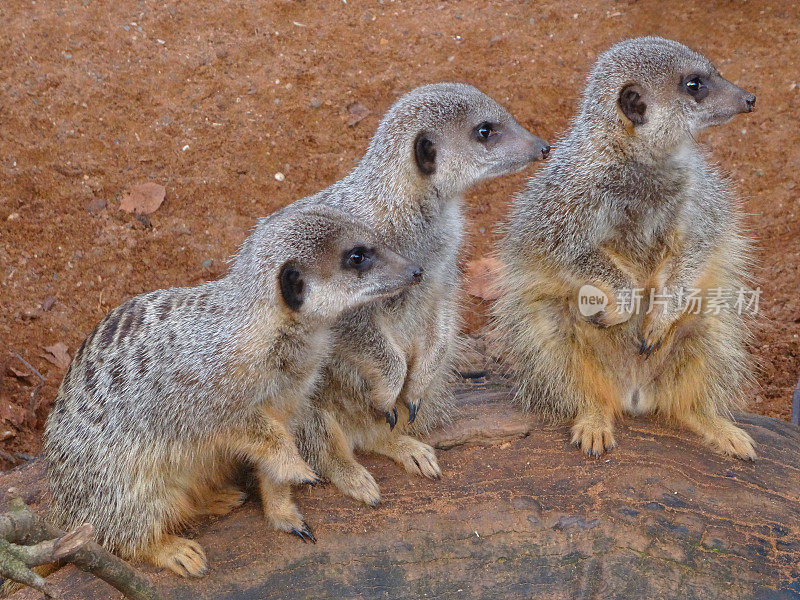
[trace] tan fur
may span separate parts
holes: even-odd
[[[310,205],[333,206],[352,215],[376,232],[387,245],[425,267],[425,281],[397,297],[347,312],[335,327],[332,353],[322,370],[321,382],[297,433],[304,458],[346,494],[372,505],[380,501],[379,488],[370,474],[353,457],[354,448],[386,456],[413,474],[434,478],[440,475],[433,448],[411,437],[449,420],[452,406],[451,369],[457,346],[461,274],[457,264],[464,230],[462,193],[477,182],[519,170],[548,152],[549,147],[518,124],[505,108],[478,90],[463,84],[446,83],[423,86],[404,95],[388,110],[359,165],[341,181],[303,201]],[[425,138],[434,152],[421,161],[418,143]],[[487,123],[493,134],[483,139],[477,134]],[[420,408],[413,424],[409,415]]]
[[[590,455],[598,455],[616,445],[612,423],[621,414],[655,412],[701,435],[706,443],[719,452],[746,458],[755,457],[751,438],[731,423],[731,411],[744,405],[744,393],[751,380],[751,361],[747,353],[748,316],[733,312],[690,314],[678,307],[679,291],[699,288],[703,297],[715,288],[749,289],[746,284],[749,243],[742,233],[740,208],[715,170],[707,164],[693,137],[698,131],[749,110],[755,98],[723,79],[705,58],[674,42],[657,38],[641,38],[620,43],[600,58],[590,76],[580,113],[546,165],[515,200],[505,237],[500,246],[502,295],[493,307],[493,337],[518,377],[517,401],[556,419],[573,419],[572,441]],[[578,289],[587,283],[603,291],[608,300],[605,310],[587,318],[578,309]],[[640,311],[616,311],[624,290],[645,288]],[[709,94],[698,101],[681,87],[698,75],[709,82]],[[651,288],[665,297],[664,305],[647,300]],[[638,92],[633,102],[623,94],[632,85]],[[629,109],[636,122],[625,116]]]
[[[98,542],[124,557],[145,560],[185,576],[201,576],[207,571],[206,558],[199,544],[174,533],[201,514],[223,514],[242,504],[246,496],[233,485],[233,476],[242,463],[253,465],[267,521],[274,527],[316,541],[291,498],[291,485],[318,482],[319,475],[300,457],[292,430],[316,383],[320,367],[330,348],[331,327],[344,311],[398,293],[420,281],[421,268],[381,245],[373,234],[332,208],[291,206],[262,221],[234,259],[230,273],[222,279],[193,288],[174,288],[137,296],[111,312],[88,337],[75,356],[61,386],[46,428],[44,454],[53,501],[52,514],[57,525],[67,530],[85,522],[93,523]]]

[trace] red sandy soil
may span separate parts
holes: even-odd
[[[800,266],[797,175],[800,171],[800,5],[795,0],[734,2],[583,1],[489,2],[222,2],[58,0],[4,0],[0,5],[0,295],[0,359],[18,352],[47,378],[33,415],[27,411],[35,378],[3,373],[0,395],[0,435],[4,451],[38,453],[42,426],[65,370],[43,359],[43,347],[63,341],[71,354],[103,315],[128,297],[155,288],[194,284],[223,275],[227,260],[261,216],[340,179],[361,156],[382,113],[401,94],[424,83],[453,80],[472,83],[505,104],[529,130],[552,142],[567,127],[587,72],[598,53],[622,38],[653,33],[685,42],[709,56],[725,76],[758,95],[757,111],[706,134],[704,139],[745,200],[749,225],[758,243],[756,277],[763,291],[755,354],[760,363],[759,388],[751,402],[752,411],[787,419],[791,392],[800,371]],[[469,195],[470,245],[466,260],[488,254],[512,193],[523,185],[525,173],[484,184]],[[166,202],[144,223],[118,208],[125,189],[148,180],[166,186]],[[472,301],[469,326],[480,324],[484,307]],[[354,102],[370,111],[362,121],[350,125]],[[41,304],[50,295],[56,300],[46,311]]]

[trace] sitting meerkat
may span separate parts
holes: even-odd
[[[353,456],[354,448],[388,456],[411,473],[437,479],[441,473],[433,448],[407,434],[421,432],[447,419],[453,392],[447,387],[456,342],[461,276],[457,263],[463,235],[462,193],[478,181],[518,171],[548,154],[549,146],[520,126],[505,108],[472,86],[450,83],[422,86],[401,97],[384,116],[361,162],[342,181],[301,201],[304,205],[329,206],[345,212],[377,234],[389,247],[426,267],[425,282],[392,298],[346,312],[334,328],[334,349],[324,365],[320,385],[311,399],[311,409],[296,434],[305,460],[347,495],[373,505],[380,501],[379,487],[371,475]]]
[[[751,242],[743,234],[742,209],[694,137],[707,127],[728,123],[735,115],[753,110],[756,97],[724,79],[705,57],[674,41],[647,36],[620,42],[600,56],[589,77],[579,113],[546,166],[515,199],[499,253],[504,270],[499,282],[502,295],[493,307],[495,338],[518,377],[517,400],[527,409],[537,409],[554,418],[573,418],[572,441],[589,454],[598,455],[614,446],[613,422],[620,413],[656,413],[699,434],[715,451],[743,458],[755,459],[754,440],[731,421],[731,410],[743,406],[745,389],[752,378],[747,346],[749,314],[738,309],[716,310],[709,303],[719,290],[745,291]],[[578,306],[579,289],[586,285],[602,302],[594,314]],[[701,307],[686,300],[691,295],[707,300]]]
[[[244,495],[229,482],[234,466],[243,460],[253,463],[267,520],[276,528],[316,541],[290,497],[290,484],[315,483],[319,475],[302,460],[290,432],[294,416],[308,398],[331,343],[331,326],[345,310],[401,292],[422,280],[422,268],[376,243],[377,236],[332,210],[318,207],[303,210],[291,207],[263,219],[232,261],[230,272],[222,279],[191,288],[174,288],[137,295],[109,313],[81,345],[61,385],[45,430],[44,449],[55,522],[67,531],[87,521],[93,525],[99,543],[126,558],[142,559],[185,576],[202,576],[206,571],[206,557],[197,542],[176,536],[173,531],[200,513],[222,514],[242,503]]]

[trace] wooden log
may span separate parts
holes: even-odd
[[[383,502],[374,510],[340,495],[331,484],[297,490],[297,501],[320,541],[314,546],[272,530],[264,523],[256,500],[227,516],[203,521],[188,532],[204,545],[210,564],[209,574],[201,580],[183,580],[166,571],[149,570],[165,597],[178,600],[418,599],[637,598],[784,600],[800,598],[800,431],[789,423],[769,418],[740,414],[739,421],[758,443],[759,460],[753,464],[712,454],[693,435],[647,419],[627,419],[617,430],[618,449],[598,459],[587,458],[570,445],[567,426],[545,426],[506,404],[507,392],[465,392],[459,396],[461,415],[456,424],[430,438],[437,445],[444,476],[441,481],[422,480],[379,458],[363,457],[382,489]],[[115,598],[104,585],[69,567],[52,576],[69,599]],[[40,489],[41,468],[26,468],[32,489]],[[17,597],[36,598],[28,590]]]

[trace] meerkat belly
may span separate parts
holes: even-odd
[[[653,389],[652,383],[656,375],[656,369],[659,362],[658,358],[647,360],[638,354],[642,315],[634,315],[629,322],[622,325],[618,335],[615,340],[617,348],[617,382],[620,406],[623,412],[634,415],[646,414],[655,411],[657,399]]]

